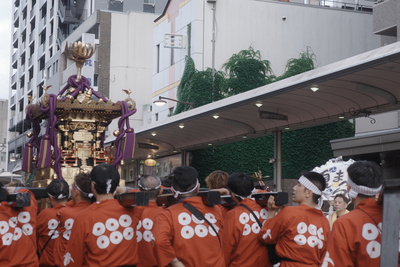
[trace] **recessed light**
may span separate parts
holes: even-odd
[[[184,123],[180,123],[182,124],[179,124],[179,126],[181,129],[185,127]]]
[[[259,108],[264,105],[263,104],[261,101],[260,101],[258,101],[254,104]]]
[[[314,85],[309,88],[314,92],[318,91],[319,89],[320,88],[316,85]]]
[[[213,116],[214,119],[218,119],[219,118],[219,114],[217,113],[216,112]]]
[[[151,134],[152,136],[156,136],[156,132],[152,132]]]
[[[207,145],[212,146],[212,144],[210,143]]]

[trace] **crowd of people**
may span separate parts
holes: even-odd
[[[123,207],[114,197],[117,192],[126,192],[125,188],[119,188],[120,175],[113,165],[104,164],[96,165],[90,173],[79,173],[70,187],[64,180],[54,179],[46,188],[51,207],[39,212],[34,195],[27,188],[0,185],[0,266],[135,266],[139,267],[170,266],[176,267],[191,266],[234,267],[238,266],[259,267],[280,266],[284,267],[305,266],[341,267],[346,266],[379,266],[382,224],[382,207],[374,198],[381,190],[383,175],[379,164],[367,161],[357,161],[348,167],[348,188],[349,196],[355,208],[350,212],[346,210],[348,201],[345,195],[337,195],[334,200],[335,212],[331,211],[327,219],[321,210],[322,196],[326,186],[325,178],[317,172],[303,172],[293,190],[292,199],[296,206],[277,206],[273,196],[269,197],[267,206],[260,206],[252,197],[255,189],[252,177],[243,172],[228,173],[216,170],[205,179],[210,190],[219,190],[224,194],[228,194],[236,205],[230,209],[220,205],[206,205],[198,194],[200,187],[197,170],[189,166],[181,166],[174,169],[169,186],[177,202],[167,208],[158,206],[157,199],[166,186],[157,176],[145,175],[138,182],[138,190],[147,192],[149,199],[148,206]],[[16,209],[7,199],[8,193],[30,193],[31,206]]]

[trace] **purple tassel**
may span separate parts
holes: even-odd
[[[40,146],[40,150],[38,159],[37,166],[39,169],[42,168],[46,168],[51,167],[51,155],[52,157],[51,150],[50,137],[48,134],[44,134],[46,135],[43,135]]]
[[[33,169],[32,163],[33,151],[33,145],[30,143],[26,143],[24,148],[24,152],[23,157],[21,170],[28,173],[32,173]]]
[[[131,159],[133,158],[135,143],[135,134],[133,129],[132,128],[128,128],[125,132],[126,133],[125,140],[123,148],[123,158],[124,160]]]

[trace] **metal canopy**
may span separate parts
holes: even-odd
[[[135,158],[143,158],[150,154],[162,156],[185,150],[193,150],[221,144],[243,140],[243,135],[249,139],[269,134],[278,131],[284,131],[288,127],[293,130],[339,121],[342,115],[346,119],[400,109],[400,43],[395,43],[323,67],[264,86],[172,116],[164,120],[140,127],[135,130],[138,143],[145,143],[159,146],[158,150],[137,148],[135,152]],[[277,113],[287,116],[288,120],[258,118],[258,110]],[[314,92],[309,88],[316,84],[320,89]],[[262,102],[262,107],[258,108],[255,102]],[[218,119],[212,118],[215,113],[219,115]],[[183,123],[184,129],[178,126]]]

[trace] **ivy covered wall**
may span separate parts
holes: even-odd
[[[354,136],[354,124],[348,121],[334,123],[288,132],[282,132],[282,178],[298,178],[302,171],[310,170],[317,166],[325,164],[327,160],[333,157],[333,152],[330,146],[330,140]],[[190,165],[197,169],[199,174],[199,179],[203,187],[205,187],[204,178],[213,171],[218,170],[223,170],[230,173],[237,171],[243,171],[251,174],[259,170],[264,174],[273,178],[273,165],[268,162],[273,157],[274,149],[273,135],[261,137],[252,139],[224,145],[212,147],[206,149],[198,150],[192,152],[192,160]]]
[[[243,92],[314,69],[315,56],[309,47],[295,59],[288,59],[286,67],[286,71],[278,77],[274,75],[268,60],[263,60],[259,51],[256,51],[251,47],[232,56],[222,67],[227,72],[213,70],[209,68],[204,71],[197,71],[194,62],[190,57],[186,57],[186,65],[177,94],[178,99],[185,102],[194,102],[196,107]],[[354,136],[354,124],[348,121],[335,123],[282,133],[282,178],[298,178],[301,172],[321,165],[334,156],[330,146],[330,140]],[[265,175],[269,175],[273,179],[273,165],[268,162],[274,155],[273,136],[271,135],[205,149],[193,151],[190,165],[196,168],[199,173],[199,180],[204,188],[204,178],[214,170],[223,170],[229,173],[237,171],[243,171],[251,174],[259,170]],[[177,114],[188,109],[188,105],[178,104],[173,114]]]

